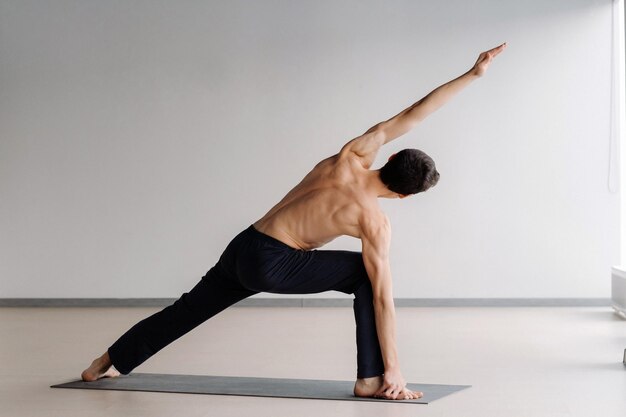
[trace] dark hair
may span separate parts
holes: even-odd
[[[394,192],[405,195],[414,194],[425,191],[437,184],[440,176],[436,169],[434,161],[425,153],[416,149],[406,149],[395,154],[379,171],[381,181],[386,185],[388,189]]]

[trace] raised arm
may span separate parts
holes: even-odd
[[[373,162],[378,151],[381,146],[403,135],[412,129],[421,121],[446,103],[459,92],[476,79],[480,77],[485,73],[493,58],[503,51],[506,47],[506,43],[495,48],[481,53],[473,67],[462,75],[440,86],[418,101],[393,117],[372,127],[364,134],[348,142],[342,149],[342,153],[352,152],[362,159],[363,165],[369,168]]]

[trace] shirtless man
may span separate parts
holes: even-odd
[[[397,400],[421,398],[422,393],[409,390],[400,369],[396,346],[395,315],[389,259],[390,229],[389,221],[378,205],[378,198],[401,198],[424,191],[438,183],[439,175],[431,158],[417,149],[406,149],[390,157],[386,165],[379,170],[369,170],[381,146],[405,134],[470,83],[484,74],[494,57],[506,48],[506,43],[480,54],[472,68],[461,76],[437,88],[414,104],[390,119],[374,126],[362,135],[346,143],[339,153],[322,161],[268,213],[232,240],[217,263],[189,293],[185,293],[172,305],[138,323],[124,334],[82,373],[82,380],[89,381],[126,374],[165,346],[232,304],[257,293],[305,294],[333,290],[354,294],[357,350],[357,378],[354,389],[355,396],[370,396]],[[343,251],[321,251],[315,250],[342,234],[362,239],[362,253]]]

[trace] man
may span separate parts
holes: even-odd
[[[82,373],[82,380],[89,381],[126,374],[162,348],[229,306],[259,292],[302,294],[335,290],[355,295],[354,304],[357,346],[357,378],[354,389],[355,396],[371,396],[392,399],[417,399],[423,393],[409,391],[400,369],[396,347],[395,314],[389,258],[390,224],[378,204],[377,198],[401,198],[427,190],[438,182],[439,176],[432,159],[417,149],[406,149],[393,155],[380,170],[369,170],[381,146],[405,134],[470,83],[484,74],[494,57],[506,48],[506,43],[480,54],[472,68],[461,76],[439,87],[417,102],[392,118],[374,126],[362,135],[346,143],[339,153],[322,161],[268,213],[232,240],[216,264],[189,293],[185,293],[172,305],[138,323],[123,335]],[[362,240],[362,253],[342,251],[319,251],[315,249],[341,235],[353,236]]]

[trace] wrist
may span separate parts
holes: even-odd
[[[463,75],[472,80],[480,78],[481,76],[476,68],[472,68]]]
[[[387,363],[387,361],[384,365],[385,373],[389,373],[397,371],[401,368],[400,367],[396,360],[395,362]]]

